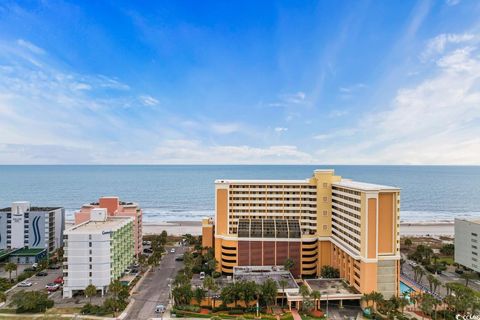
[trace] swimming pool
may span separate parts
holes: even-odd
[[[402,296],[404,292],[411,293],[409,292],[414,292],[415,290],[406,284],[404,282],[400,281],[400,289]],[[406,299],[410,300],[410,299],[409,295],[407,295]]]

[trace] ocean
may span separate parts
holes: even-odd
[[[401,221],[406,222],[441,221],[451,221],[455,217],[465,217],[480,216],[480,166],[357,166],[267,165],[63,165],[41,166],[0,166],[0,207],[10,206],[11,202],[25,200],[37,206],[62,206],[66,208],[67,219],[71,219],[74,212],[80,208],[82,204],[95,201],[101,196],[118,195],[122,200],[138,202],[144,210],[144,222],[191,220],[198,220],[205,216],[212,216],[214,209],[214,179],[303,179],[311,176],[315,168],[333,168],[338,175],[360,181],[401,187]]]

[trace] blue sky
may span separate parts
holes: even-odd
[[[46,1],[1,1],[0,6],[0,163],[41,164],[96,163],[294,163],[335,164],[480,164],[480,2],[471,0],[417,1],[95,1]]]

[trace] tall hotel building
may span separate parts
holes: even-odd
[[[333,170],[316,170],[311,178],[304,180],[215,180],[215,219],[203,221],[203,246],[214,246],[219,271],[231,275],[234,266],[258,266],[283,265],[287,258],[294,260],[294,267],[291,271],[294,276],[320,276],[321,266],[330,265],[339,269],[341,277],[362,293],[374,291],[381,292],[386,298],[399,293],[399,220],[400,192],[398,188],[352,181],[336,176]]]
[[[65,241],[64,264],[63,268],[64,280],[63,292],[65,298],[71,298],[76,292],[85,290],[88,285],[93,284],[103,293],[107,291],[111,282],[120,278],[126,269],[134,260],[134,217],[112,217],[107,215],[107,208],[96,208],[91,210],[89,220],[65,230],[64,235]]]
[[[137,256],[142,253],[142,219],[143,215],[142,210],[138,204],[133,202],[123,202],[117,197],[101,197],[98,202],[94,202],[89,204],[84,204],[80,210],[75,213],[75,225],[88,221],[91,217],[91,213],[93,209],[103,208],[107,210],[107,215],[110,217],[132,217],[134,222],[133,229],[134,227],[134,238],[135,242],[134,247],[135,248],[134,253]]]
[[[65,209],[60,207],[37,207],[31,206],[30,202],[24,201],[13,202],[11,207],[0,209],[0,250],[5,250],[27,248],[47,249],[47,252],[52,252],[63,246],[63,237]]]

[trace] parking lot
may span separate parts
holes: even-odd
[[[40,291],[47,292],[45,287],[48,283],[52,283],[58,277],[62,276],[62,269],[57,269],[51,270],[49,269],[44,271],[49,274],[46,276],[34,276],[26,281],[32,282],[32,286],[28,287],[20,287],[18,286],[13,288],[8,294],[8,298],[7,302],[10,302],[11,297],[17,292],[22,290],[29,291]],[[50,294],[52,298],[57,295],[61,296],[61,289],[57,290],[57,291]]]

